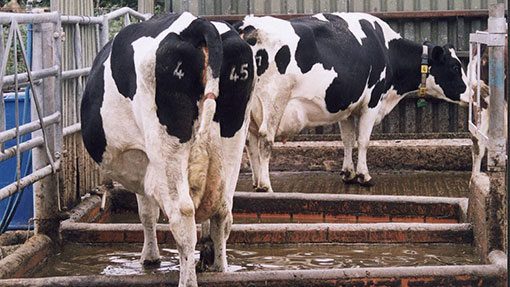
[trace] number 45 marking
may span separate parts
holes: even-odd
[[[238,75],[236,72],[236,66],[233,66],[231,71],[229,79],[232,81],[236,82],[238,80],[244,81],[248,79],[249,73],[247,69],[248,67],[248,63],[244,63],[246,64],[241,65],[240,73]]]

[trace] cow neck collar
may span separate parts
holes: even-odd
[[[428,46],[423,44],[423,48],[421,58],[420,72],[421,74],[421,81],[418,92],[418,96],[421,98],[425,97],[427,91],[426,86],[426,80],[429,74],[428,55]]]

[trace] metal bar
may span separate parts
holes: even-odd
[[[4,199],[15,193],[18,188],[22,189],[52,174],[52,165],[48,165],[36,171],[31,174],[21,178],[19,185],[16,183],[12,183],[0,189],[0,200]],[[60,170],[60,162],[58,159],[55,163],[55,167]]]
[[[3,77],[5,74],[6,66],[7,68],[8,59],[10,51],[10,44],[11,46],[12,39],[14,32],[12,26],[11,26],[9,30],[8,38],[7,43],[5,49],[3,47],[2,48],[4,52],[7,51],[6,53],[3,53],[3,55],[0,74],[0,93],[3,93]],[[2,106],[4,113],[5,111],[5,105],[3,99],[3,94],[2,97]],[[0,151],[4,151],[4,144],[0,145]],[[5,115],[2,117],[5,122],[6,121],[5,116]],[[4,122],[3,124],[5,127],[6,123]],[[2,38],[2,43],[3,41],[3,36]]]
[[[54,104],[54,111],[62,111],[62,82],[61,78],[62,74],[62,26],[59,18],[57,22],[53,24],[54,31],[53,38],[53,65],[60,67],[55,79],[53,98]],[[54,135],[54,149],[53,151],[56,159],[59,160],[64,147],[63,132],[63,122],[62,120],[55,124]],[[62,174],[57,174],[56,168],[54,167],[53,171],[55,175],[54,177],[56,181],[56,191],[58,212],[62,210],[61,205],[61,193],[65,187],[61,186],[62,180],[61,181]]]
[[[400,20],[398,19],[415,19],[438,18],[453,18],[460,17],[483,18],[488,18],[488,10],[484,9],[478,10],[448,10],[442,11],[438,10],[434,11],[408,11],[386,12],[371,12],[367,13],[385,20],[390,19]],[[205,18],[209,20],[213,20],[236,21],[244,19],[245,15],[204,15],[200,18]],[[314,14],[306,14],[271,14],[272,17],[283,19],[290,19],[298,17],[309,16]],[[257,16],[266,16],[269,14],[258,14]]]
[[[0,153],[0,162],[16,156],[16,155],[18,151],[21,153],[25,152],[34,148],[40,146],[44,143],[44,139],[41,137],[36,137],[32,139],[31,139],[20,144],[18,148],[15,146],[11,147]]]
[[[470,122],[469,123],[469,131],[474,135],[486,146],[488,142],[488,136],[481,132],[481,131],[474,123]]]
[[[76,66],[76,71],[82,69],[82,57],[81,34],[81,29],[78,23],[75,26],[74,49],[75,60]],[[83,91],[82,82],[82,76],[81,74],[77,76],[76,83],[76,103],[73,108],[78,111],[79,107],[79,103],[81,103],[82,95]],[[73,122],[77,122],[80,121],[79,112],[75,112],[75,116],[74,117]],[[87,75],[90,71],[90,68],[87,72]],[[62,77],[63,80],[63,74]]]
[[[59,18],[61,18],[61,22],[64,24],[101,24],[102,22],[102,17],[81,16],[75,16],[63,15]]]
[[[469,96],[468,109],[468,123],[471,123],[472,121],[472,113],[473,109],[472,104],[473,106],[472,96]],[[469,43],[469,54],[468,69],[471,62],[472,64],[473,57],[472,52],[473,54],[473,44],[471,43]],[[468,74],[468,80],[469,88],[472,88],[473,85],[472,72],[471,70]]]
[[[124,27],[128,26],[131,22],[130,19],[130,14],[125,14],[124,17]]]
[[[151,17],[150,16],[140,13],[132,9],[127,7],[124,7],[104,15],[109,20],[116,18],[123,15],[124,14],[128,13],[132,16],[138,19],[144,21]]]
[[[64,71],[62,73],[62,80],[67,80],[83,76],[87,76],[90,73],[91,67],[86,67],[88,68],[83,68],[79,69]]]
[[[40,129],[41,128],[40,121],[38,120],[23,125],[19,127],[19,132],[20,136],[33,132]],[[9,140],[14,139],[16,136],[16,130],[17,129],[13,128],[6,131],[0,133],[0,142],[5,142]],[[60,120],[60,116],[61,116],[60,112],[55,112],[55,113],[44,118],[43,120],[46,125],[50,125],[54,124]]]
[[[107,16],[105,14],[102,19],[102,23],[100,26],[100,44],[101,48],[105,46],[109,39],[109,20]]]
[[[23,47],[22,39],[20,34],[18,25],[16,21],[14,20],[11,25],[16,29],[16,33],[14,33],[14,40],[13,38],[14,46],[14,50],[13,54],[14,58],[14,70],[15,92],[15,119],[16,143],[16,184],[17,188],[16,192],[18,193],[20,190],[21,168],[21,160],[20,145],[19,122],[19,113],[18,80],[17,76],[18,72],[17,63],[18,65],[17,57],[18,59],[17,47],[16,43],[18,39],[19,34],[19,44]]]
[[[70,126],[64,128],[63,131],[63,136],[65,137],[81,131],[81,123],[77,123]]]
[[[506,39],[500,35],[499,34],[495,34],[482,31],[478,31],[475,33],[470,34],[470,42],[475,42],[484,44],[492,46],[505,46]]]
[[[25,61],[25,66],[27,71],[27,75],[33,92],[34,97],[34,101],[37,111],[39,119],[41,122],[41,129],[43,137],[45,141],[45,149],[48,157],[50,161],[50,165],[54,167],[54,161],[48,146],[48,140],[47,135],[45,130],[47,125],[45,124],[38,100],[36,96],[36,91],[34,88],[34,84],[32,79],[31,70],[28,64],[28,58],[23,44],[20,39],[21,39],[21,33],[17,27],[17,23],[15,21],[14,24],[16,28],[16,31],[21,48],[22,54]],[[56,173],[56,169],[54,168],[54,169]]]
[[[501,171],[505,170],[506,164],[505,133],[504,122],[505,104],[504,100],[505,96],[505,81],[504,77],[505,73],[505,48],[504,44],[502,46],[496,45],[489,45],[489,86],[490,90],[489,115],[489,125],[488,166],[489,171]],[[488,22],[488,32],[497,36],[505,40],[507,25],[505,17],[505,7],[504,3],[492,4],[489,9],[490,16]]]
[[[0,132],[2,132],[6,130],[6,115],[5,102],[4,102],[2,89],[0,84],[0,93],[2,93],[2,96],[0,96]],[[5,53],[4,46],[4,38],[3,25],[0,25],[0,59],[3,59],[4,51]],[[0,143],[0,152],[4,151],[4,142]],[[4,66],[1,63],[0,66]]]
[[[47,22],[53,23],[57,23],[60,17],[59,13],[55,12],[36,14],[14,13],[0,12],[0,24],[5,24],[3,25],[9,24],[14,20],[20,24],[34,24],[49,23]]]
[[[40,70],[32,72],[31,74],[32,76],[32,80],[35,81],[48,77],[52,76],[56,76],[56,75],[58,71],[58,66],[53,66],[53,67]],[[11,87],[14,83],[14,75],[7,75],[9,76],[4,76],[3,79],[4,88],[9,87]],[[18,74],[18,81],[21,85],[29,83],[28,73],[20,73],[22,74]]]

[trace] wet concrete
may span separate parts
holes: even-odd
[[[373,187],[362,187],[357,184],[345,184],[338,172],[272,172],[270,176],[273,189],[276,192],[328,193],[347,194],[392,195],[454,197],[468,197],[469,192],[468,188],[471,173],[462,171],[405,171],[393,172],[377,171],[371,173],[375,184]],[[252,182],[250,173],[244,173],[239,176],[236,191],[252,191]]]
[[[471,245],[457,244],[406,244],[402,245],[386,244],[300,244],[298,245],[281,245],[270,247],[263,245],[242,246],[238,245],[229,245],[227,251],[230,272],[262,270],[268,271],[277,270],[301,270],[343,268],[381,267],[407,266],[468,265],[480,263]],[[177,250],[161,245],[160,249],[162,258],[160,265],[148,267],[144,267],[139,261],[140,253],[142,248],[142,244],[89,245],[68,243],[57,256],[52,257],[43,269],[30,276],[34,278],[54,276],[89,275],[127,275],[160,274],[178,271],[178,255]],[[197,261],[199,253],[195,251],[195,257]]]

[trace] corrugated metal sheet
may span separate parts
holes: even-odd
[[[196,15],[228,15],[251,14],[290,14],[303,13],[308,14],[322,12],[381,12],[414,11],[457,10],[470,10],[487,9],[490,4],[501,3],[507,3],[503,0],[179,0],[169,1],[169,10],[175,12],[187,10]],[[429,40],[440,45],[448,43],[452,44],[459,50],[468,50],[468,35],[472,32],[487,28],[485,17],[481,18],[451,17],[449,18],[439,18],[392,20],[388,20],[389,24],[404,37],[412,40],[421,41]]]

